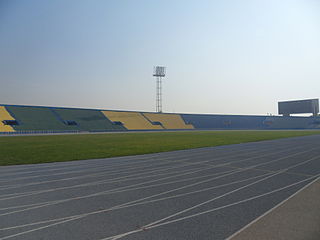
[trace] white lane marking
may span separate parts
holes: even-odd
[[[51,203],[61,203],[65,201],[72,200],[76,200],[89,197],[93,197],[97,196],[110,194],[137,190],[155,187],[156,186],[162,186],[171,184],[176,183],[184,182],[198,179],[203,178],[211,177],[216,175],[223,174],[235,171],[237,169],[233,169],[227,171],[209,174],[204,175],[195,177],[191,177],[178,180],[172,181],[156,184],[147,185],[146,184],[160,181],[172,178],[175,178],[179,176],[177,175],[168,177],[140,183],[135,184],[127,186],[120,187],[91,194],[87,195],[80,196],[72,198],[63,199],[50,201],[31,204],[25,205],[21,205],[4,208],[0,208],[0,211],[12,209],[17,208],[28,207],[38,205],[36,206]],[[194,174],[194,172],[191,172],[193,173],[183,174],[185,175]],[[142,186],[140,185],[146,185],[146,186],[139,187],[137,186]],[[210,170],[207,168],[202,171],[206,170]]]
[[[305,182],[312,180],[315,177],[311,177],[306,179],[305,179],[278,189],[273,190],[259,195],[239,201],[226,205],[208,210],[190,215],[176,219],[168,221],[154,225],[147,227],[148,228],[143,227],[139,229],[128,232],[121,234],[101,239],[99,240],[116,240],[132,234],[136,233],[150,229],[166,225],[173,223],[178,222],[195,217],[206,214],[210,213],[223,209],[253,200],[261,198],[281,191]],[[316,178],[316,179],[311,182],[313,182],[319,179],[320,178]]]
[[[69,219],[56,223],[51,224],[46,226],[38,227],[40,228],[33,229],[18,233],[19,234],[10,235],[0,239],[6,239],[8,238],[17,236],[32,232],[46,228],[57,225],[65,223],[79,219],[91,215],[104,212],[107,210],[105,209],[103,210],[97,211],[93,213],[88,213],[87,215],[83,214],[77,217],[76,217]],[[262,181],[262,179],[259,180],[255,182],[254,183]],[[254,184],[252,183],[245,186],[251,185],[250,186]],[[271,177],[272,175],[268,176]],[[233,192],[235,191],[230,191]],[[263,179],[265,179],[264,177]]]
[[[201,153],[204,151],[212,152],[216,152],[223,151],[225,146],[218,146],[214,147],[206,147],[189,149],[169,151],[170,152],[162,152],[146,154],[135,155],[127,156],[121,156],[108,158],[104,158],[85,160],[81,160],[61,162],[46,163],[38,164],[21,165],[11,166],[13,165],[7,166],[0,166],[0,173],[11,173],[15,174],[18,170],[20,174],[26,173],[20,170],[26,170],[28,171],[33,170],[32,172],[42,171],[46,171],[47,167],[50,170],[54,168],[55,170],[79,167],[95,166],[94,167],[106,164],[114,164],[110,166],[118,165],[118,163],[131,163],[133,159],[133,161],[138,161],[153,158],[162,157],[167,155],[168,157],[181,156],[181,153],[184,154],[184,152],[190,153],[197,153],[197,152]],[[249,149],[255,146],[248,146]],[[9,171],[4,171],[6,169]]]
[[[52,189],[36,191],[32,191],[32,193],[17,193],[17,196],[11,197],[0,198],[0,201],[5,200],[33,195],[42,193],[55,191],[60,190],[69,189],[79,187],[84,187],[101,184],[114,182],[114,180],[101,180],[96,182],[83,184],[76,185],[65,187],[56,188]],[[214,167],[219,167],[228,165],[233,163],[237,163],[254,159],[258,159],[262,157],[268,156],[285,152],[292,150],[293,149],[288,149],[280,151],[279,151],[275,153],[270,153],[247,158],[242,160],[234,161],[229,162],[220,164],[212,165]],[[140,173],[136,174],[135,174],[123,177],[115,178],[115,180],[124,180],[122,179],[134,180],[144,178],[146,177],[144,176],[130,179],[130,177],[133,177],[137,175],[139,176],[142,174]],[[193,165],[201,164],[203,163],[213,161],[211,160],[205,160],[207,161],[203,161],[195,163],[188,163],[182,166],[186,166]],[[159,176],[169,174],[167,173],[163,174],[154,174],[151,176]],[[171,167],[170,169],[180,168],[181,166],[175,166],[176,167]],[[303,152],[308,152],[309,150],[307,151],[300,152],[297,154],[305,153]],[[156,171],[156,170],[152,171],[147,173],[150,173]],[[214,159],[214,161],[216,160],[218,159]],[[313,149],[310,150],[311,152]]]
[[[292,168],[302,165],[315,159],[318,159],[318,156],[312,158],[284,169],[257,181],[239,188],[226,193],[221,195],[217,197],[204,202],[196,205],[192,207],[181,211],[169,216],[156,221],[149,224],[143,227],[144,229],[151,226],[159,224],[159,223],[171,218],[174,216],[180,215],[182,213],[186,212],[203,205],[218,199],[231,194],[245,188],[267,179],[285,172]],[[49,227],[68,222],[83,218],[89,215],[100,213],[107,211],[111,211],[109,209],[105,209],[103,210],[97,211],[93,213],[87,213],[87,215],[83,214],[82,216],[78,216],[73,218],[69,218],[63,221],[38,228],[27,231],[25,233],[27,233],[43,229]],[[148,202],[154,202],[158,200],[150,200],[152,201],[142,202],[142,204],[144,204]],[[142,200],[140,200],[136,200],[132,202],[138,202]],[[121,205],[124,206],[128,205],[128,203]],[[152,196],[144,198],[144,199],[148,199]],[[18,234],[20,235],[23,234],[23,232]],[[158,195],[162,195],[161,193],[159,194],[155,194]],[[137,204],[132,204],[134,205],[138,205],[139,203]],[[113,209],[115,208],[114,206]]]
[[[66,199],[53,201],[49,201],[49,202],[42,205],[37,204],[37,206],[24,209],[0,214],[0,216],[10,215],[16,213],[27,211],[40,208],[54,205],[67,202],[70,201],[81,199],[92,197],[96,197],[97,196],[110,194],[123,192],[128,191],[132,191],[132,188],[122,187],[114,189],[113,189],[97,193],[88,195],[82,196]],[[137,186],[145,184],[146,183],[138,183],[140,184],[136,184],[133,186]],[[231,171],[226,171],[226,173],[235,172],[234,170],[229,170]],[[217,175],[222,173],[214,173],[216,174],[211,174],[213,175]],[[164,183],[162,184],[157,184],[160,185],[165,185],[168,183]],[[154,180],[153,182],[160,181],[158,180]],[[146,188],[150,187],[148,186],[144,187]],[[172,176],[175,177],[177,176]],[[182,180],[177,180],[180,181]]]
[[[234,171],[231,171],[231,173],[223,175],[222,176],[223,178],[223,176],[233,174],[238,172],[242,172],[255,167],[267,164],[273,162],[279,161],[283,159],[301,154],[306,152],[313,151],[311,150],[306,150],[308,151],[304,151],[297,153],[285,156],[285,157],[280,158],[266,162],[255,165],[242,169]],[[72,200],[62,200],[58,202],[49,203],[47,204],[28,208],[20,210],[18,210],[1,214],[0,215],[1,216],[3,216],[16,213],[27,211],[40,208],[40,207],[44,207],[53,205],[58,204],[61,202],[64,202],[73,200],[74,198],[70,199]],[[85,198],[83,197],[77,197],[78,199],[81,198]],[[221,177],[221,176],[217,176],[220,177]],[[193,183],[192,186],[194,185]]]
[[[145,198],[140,199],[129,202],[111,207],[107,209],[104,209],[103,212],[122,209],[125,208],[140,205],[144,205],[152,202],[156,202],[174,198],[190,195],[192,194],[204,192],[210,190],[228,186],[244,182],[258,178],[260,178],[267,175],[270,175],[270,173],[265,173],[267,174],[264,174],[241,180],[236,181],[211,187],[204,188],[199,190],[183,193],[175,195],[148,201],[141,201],[145,199]],[[36,225],[64,220],[74,218],[81,216],[81,217],[91,215],[97,213],[96,210],[95,212],[91,212],[83,214],[76,215],[60,218],[53,219],[37,222],[26,224],[9,227],[3,228],[0,229],[0,231],[4,231],[19,228]],[[138,202],[136,203],[133,202]]]
[[[108,174],[108,172],[104,172],[100,173],[93,173],[85,175],[75,177],[71,177],[67,178],[54,180],[44,181],[38,181],[25,184],[5,185],[0,187],[0,191],[5,190],[22,187],[36,185],[53,182],[58,182],[62,181],[80,179],[89,177],[93,177],[101,175],[103,176]],[[213,159],[211,159],[215,161],[218,160],[222,160],[226,158],[234,157],[239,155],[240,153],[235,153],[237,154],[228,155],[215,158],[215,156],[212,156]],[[175,161],[177,160],[175,160],[167,163],[167,164],[179,162],[186,162],[190,161],[189,155],[187,160],[186,161],[183,157],[182,160]],[[261,150],[250,152],[250,154],[255,154],[260,153],[265,151],[269,151],[266,149],[262,150]],[[234,151],[237,152],[241,152],[246,151],[244,150],[242,151]],[[283,149],[283,147],[279,147],[278,149]],[[208,158],[208,157],[209,156],[205,157]]]
[[[204,148],[199,150],[199,152],[196,153],[197,155],[201,154],[200,155],[200,157],[205,154],[208,153],[212,152],[211,149]],[[244,151],[248,151],[248,149],[238,149],[240,150],[236,150],[232,152],[237,152],[237,151],[241,152]],[[254,149],[254,146],[250,146],[249,150],[252,151],[250,150]],[[148,159],[150,160],[144,160],[147,161],[158,161],[158,159],[152,160]],[[129,160],[127,161],[131,164],[129,165],[135,164],[135,162],[129,162]],[[189,150],[183,150],[187,152],[193,150],[195,149],[191,149]],[[261,150],[259,151],[264,151],[265,148],[269,148],[268,147],[267,145],[263,150],[259,149]],[[182,158],[185,156],[182,156],[178,155],[178,158]],[[164,153],[159,153],[160,156],[159,156],[161,159],[161,154],[163,155]],[[191,156],[193,154],[196,154],[191,152]],[[170,158],[174,157],[176,156],[170,156]],[[118,167],[121,165],[118,165],[114,167]],[[281,146],[281,148],[285,147],[286,146]],[[220,149],[221,151],[225,149]],[[201,150],[202,150],[201,153],[200,150]],[[255,152],[254,150],[253,154]],[[190,154],[188,154],[189,157]],[[90,160],[93,161],[95,160]],[[115,165],[110,165],[113,166]],[[213,150],[215,150],[214,148]],[[167,161],[166,159],[165,161]]]
[[[20,180],[30,179],[40,177],[45,177],[75,173],[88,172],[88,170],[91,171],[97,169],[99,170],[107,168],[108,169],[111,167],[117,168],[126,166],[125,167],[138,164],[142,163],[141,164],[142,166],[128,168],[124,170],[128,170],[138,168],[144,168],[145,166],[145,162],[150,163],[161,160],[161,163],[157,165],[159,165],[168,164],[173,162],[170,160],[174,160],[174,162],[181,162],[174,159],[186,158],[185,157],[184,155],[181,156],[172,156],[164,157],[158,156],[158,158],[148,159],[145,160],[141,163],[141,161],[137,162],[132,162],[128,164],[121,164],[107,165],[95,167],[83,170],[69,171],[65,171],[61,173],[46,174],[42,175],[37,175],[22,177],[7,179],[7,175],[0,175],[2,176],[6,176],[5,180],[0,178],[0,182],[8,182]],[[187,157],[189,157],[195,155],[194,157],[200,157],[205,154],[209,151],[203,151],[205,152],[189,153],[188,153]],[[248,151],[248,149],[242,149],[233,151],[234,152],[241,152]],[[32,172],[39,173],[36,171],[32,171],[28,173],[34,173]],[[225,156],[219,156],[222,157],[227,157]],[[152,164],[148,166],[153,166]],[[118,172],[121,173],[122,171]],[[169,161],[167,162],[164,161]]]
[[[263,141],[265,142],[250,142],[243,144],[239,144],[216,146],[202,147],[190,149],[178,150],[166,152],[153,153],[149,154],[144,154],[129,156],[123,156],[107,158],[94,159],[86,160],[82,160],[63,162],[46,163],[34,165],[5,166],[0,168],[1,173],[8,172],[14,172],[13,175],[18,171],[26,169],[27,171],[34,170],[31,172],[45,171],[49,171],[54,168],[56,170],[73,168],[77,167],[94,167],[107,164],[116,167],[120,166],[119,163],[125,163],[120,165],[126,165],[126,163],[132,164],[134,160],[136,163],[148,161],[151,158],[160,158],[165,156],[170,157],[180,156],[183,154],[191,154],[215,153],[219,154],[220,152],[232,147],[232,150],[238,151],[255,149],[256,145],[262,145],[268,147],[269,145],[273,146],[276,145],[272,142]],[[2,171],[6,168],[9,171]],[[26,172],[24,172],[18,172],[22,174]],[[241,148],[238,150],[236,149]]]
[[[263,214],[258,217],[251,222],[240,229],[227,238],[226,240],[230,240],[235,237],[243,231],[251,226],[270,213],[274,211],[279,207],[286,203],[287,201],[291,199],[297,195],[301,192],[303,191],[314,183],[320,180],[319,176],[318,178],[317,178],[306,185],[290,196],[279,203],[275,206],[270,209]],[[320,175],[319,173],[318,176]]]
[[[27,186],[36,185],[52,182],[57,182],[67,180],[71,180],[84,178],[89,177],[93,177],[101,175],[106,175],[110,173],[108,172],[104,172],[100,173],[93,173],[76,177],[67,178],[54,180],[44,181],[40,181],[28,183],[27,184],[5,185],[0,187],[0,191],[9,189]],[[221,160],[227,158],[238,156],[239,154],[243,152],[244,151],[233,151],[237,153],[232,155],[228,154],[228,155],[218,157],[212,156],[210,157],[214,160]],[[182,158],[182,160],[177,160],[171,161],[164,163],[162,163],[162,160],[160,160],[161,162],[160,164],[170,164],[178,162],[186,162],[190,161],[190,156],[187,156],[187,160],[184,159],[186,158]],[[260,150],[251,152],[249,153],[253,154],[258,153],[266,151],[266,150]],[[209,158],[209,156],[206,156],[206,158]]]
[[[144,227],[128,232],[116,235],[101,239],[102,240],[114,240],[139,232],[161,226],[191,218],[219,210],[232,206],[240,204],[252,200],[257,199],[270,194],[277,192],[310,180],[316,176],[303,180],[272,191],[262,194],[249,198],[233,203],[216,208],[183,217],[149,226],[150,227]],[[55,223],[26,231],[11,235],[6,236],[0,239],[1,240],[7,239],[27,234],[32,232],[41,230],[46,228],[65,223],[76,220],[82,218],[82,216],[81,216],[65,220],[57,223]]]
[[[196,171],[203,171],[209,168],[201,166],[195,170],[193,169],[189,169],[182,171],[177,171],[162,173],[154,174],[145,176],[133,177],[138,175],[136,174],[132,175],[132,178],[124,177],[114,179],[106,180],[102,180],[94,182],[75,185],[64,187],[55,188],[44,190],[36,191],[32,191],[29,193],[23,193],[19,194],[9,197],[0,198],[0,202],[1,201],[18,198],[30,196],[45,193],[52,192],[56,191],[69,189],[83,187],[87,187],[106,184],[111,183],[123,182],[142,179],[156,177],[154,176],[159,176],[174,175],[168,177],[175,177],[179,175],[175,175],[173,174],[180,173],[186,174],[193,173]],[[216,167],[211,167],[214,168]]]
[[[75,164],[80,167],[91,166],[98,166],[107,162],[109,164],[117,163],[121,162],[126,163],[131,163],[133,159],[134,161],[148,158],[152,157],[167,156],[174,156],[176,155],[180,156],[181,154],[206,151],[214,153],[222,151],[227,150],[231,147],[234,149],[242,148],[241,149],[254,147],[262,145],[268,147],[274,147],[274,145],[278,146],[280,144],[288,144],[286,145],[300,144],[292,138],[288,139],[284,138],[282,139],[276,139],[277,143],[273,142],[276,140],[266,140],[255,142],[251,142],[235,144],[230,145],[214,146],[202,147],[190,149],[177,150],[166,152],[161,152],[148,154],[144,154],[129,156],[121,156],[108,158],[104,158],[85,160],[77,160],[77,162],[72,161],[64,162],[45,163],[41,164],[31,165],[7,166],[0,167],[1,173],[8,172],[15,172],[20,171],[25,169],[28,170],[33,169],[34,171],[41,170],[49,168],[49,170],[55,167],[61,169],[75,168]],[[309,143],[313,144],[314,140]]]
[[[109,178],[105,180],[101,180],[90,183],[86,183],[75,185],[68,186],[64,187],[61,187],[61,189],[79,186],[83,186],[92,185],[92,183],[98,183],[115,180],[119,179],[123,179],[128,178],[134,176],[140,176],[145,174],[149,174],[153,172],[158,172],[170,170],[179,168],[191,166],[196,165],[200,165],[200,162],[199,164],[195,163],[189,163],[181,165],[176,165],[169,167],[164,167],[149,169],[143,172],[135,171],[135,173],[131,175],[113,178]],[[14,196],[17,195],[23,195],[31,193],[38,193],[45,192],[51,189],[46,189],[48,190],[37,190],[33,191],[21,192],[6,194],[0,194],[0,197]],[[108,176],[112,176],[114,174],[112,174]],[[104,174],[106,173],[101,173]],[[4,189],[7,190],[9,189]]]
[[[277,172],[278,173],[273,174],[255,182],[239,188],[230,192],[220,196],[217,198],[210,199],[206,201],[183,210],[156,221],[145,226],[147,227],[153,225],[171,218],[199,207],[211,202],[220,198],[231,194],[232,193],[237,192],[241,190],[257,183],[265,180],[272,177],[276,176],[285,172],[288,171],[288,170],[307,163],[316,159],[319,159],[319,156],[315,156],[317,157],[314,157],[305,161],[293,165],[289,167]]]
[[[109,171],[105,171],[105,169],[110,170],[110,166],[107,165],[89,169],[72,171],[65,171],[57,173],[49,174],[35,175],[22,177],[14,178],[6,178],[5,180],[1,179],[0,182],[1,183],[11,182],[15,181],[31,179],[43,177],[51,177],[55,176],[71,174],[87,172],[93,171],[91,174],[100,174],[98,173],[107,174],[118,174],[125,173],[131,170],[135,169],[139,169],[149,167],[153,167],[154,165],[158,166],[159,165],[164,165],[172,163],[173,162],[167,162],[165,161],[170,161],[165,158],[160,160],[162,161],[158,163],[160,164],[152,164],[145,166],[146,165],[141,166],[137,166],[126,168],[120,170]],[[148,160],[151,162],[156,161],[160,161],[158,160]],[[98,172],[94,172],[94,171],[95,170],[99,170]],[[175,161],[178,162],[180,161]],[[122,166],[117,166],[120,167]]]

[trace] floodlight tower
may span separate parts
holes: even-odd
[[[165,67],[161,66],[155,66],[153,72],[153,76],[156,77],[156,112],[161,113],[162,111],[162,77],[165,77],[166,69]]]

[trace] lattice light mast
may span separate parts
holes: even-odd
[[[155,66],[153,72],[153,76],[156,77],[156,112],[162,113],[162,78],[165,77],[166,69],[165,67],[161,66]]]

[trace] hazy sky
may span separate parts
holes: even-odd
[[[277,113],[277,101],[320,97],[320,0],[222,0],[218,1],[208,0],[73,0],[0,0],[0,104],[17,104],[153,111],[155,110],[155,80],[152,76],[153,65],[167,65],[167,75],[163,84],[163,109],[167,112],[250,114]]]

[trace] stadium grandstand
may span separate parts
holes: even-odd
[[[48,131],[52,130],[59,131],[68,130],[66,126],[56,118],[51,108],[41,107],[16,106],[15,106],[5,106],[6,110],[11,114],[18,123],[12,127],[17,131],[29,131],[27,130],[42,131],[46,130]]]
[[[266,127],[263,123],[266,117],[264,116],[249,116],[227,115],[210,115],[190,114],[182,114],[182,118],[183,118],[185,122],[192,124],[196,129],[262,129]]]
[[[0,106],[0,132],[14,132],[14,130],[10,123],[16,122],[15,121],[15,120],[10,114],[4,106]]]
[[[123,126],[115,124],[107,118],[105,116],[102,112],[98,110],[78,109],[57,108],[53,110],[68,127],[71,127],[77,130],[84,131],[103,131],[107,130],[112,131],[121,131],[126,129]]]
[[[111,111],[102,111],[105,116],[115,123],[117,123],[123,125],[126,129],[131,130],[157,130],[162,129],[164,128],[160,125],[156,125],[154,124],[147,118],[141,113],[137,112],[131,112]]]
[[[165,129],[193,129],[195,128],[191,125],[193,124],[186,124],[186,123],[181,117],[179,114],[175,114],[159,113],[144,113],[144,117],[145,116],[151,121],[154,123],[160,123],[163,127]]]
[[[95,132],[99,131],[103,132],[118,131],[134,131],[139,130],[143,131],[180,130],[194,130],[237,129],[316,129],[320,128],[320,116],[262,116],[240,115],[193,114],[158,113],[144,112],[122,111],[91,109],[69,108],[53,107],[31,106],[9,105],[0,105],[0,133],[21,133],[44,132]]]

